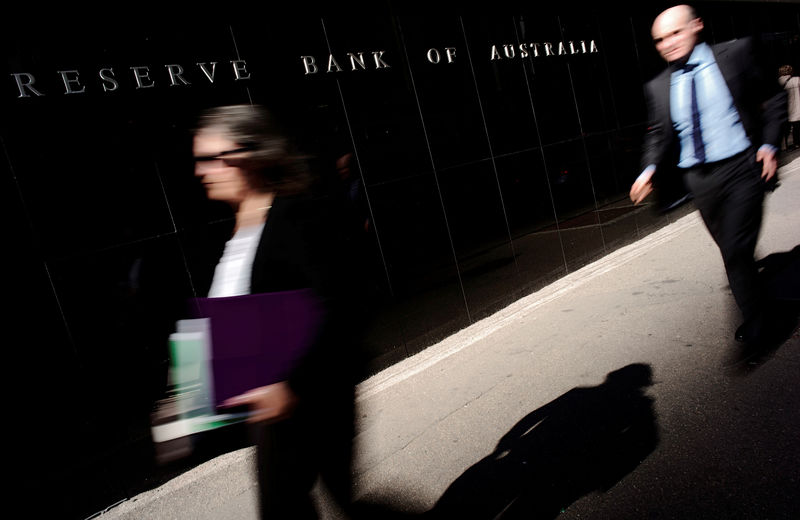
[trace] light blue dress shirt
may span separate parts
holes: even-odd
[[[705,151],[705,162],[715,162],[729,158],[747,149],[751,144],[747,136],[727,85],[715,60],[711,49],[706,43],[699,43],[694,48],[686,64],[697,65],[691,72],[680,69],[673,72],[670,79],[670,111],[673,124],[680,140],[680,158],[678,166],[682,168],[688,168],[698,164],[692,134],[693,130],[691,104],[691,84],[694,77],[702,138]]]
[[[729,90],[714,57],[713,52],[707,44],[701,42],[696,45],[686,63],[698,65],[690,72],[685,72],[681,69],[674,71],[670,78],[670,113],[674,127],[679,134],[681,147],[679,167],[686,168],[699,164],[695,156],[692,132],[691,95],[691,75],[697,75],[696,92],[701,121],[701,130],[707,162],[723,160],[747,149],[750,144]],[[648,182],[656,169],[656,164],[649,164],[636,181]],[[759,149],[776,153],[777,149],[769,144],[763,144]]]

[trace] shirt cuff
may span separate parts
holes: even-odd
[[[657,167],[653,164],[647,166],[637,178],[635,183],[645,183],[649,182]]]
[[[764,144],[760,146],[759,151],[765,150],[771,152],[772,154],[776,154],[778,150],[775,146],[768,144]]]

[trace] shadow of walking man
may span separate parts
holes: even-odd
[[[610,373],[600,386],[575,388],[524,417],[499,442],[495,451],[471,467],[452,483],[426,517],[472,519],[553,518],[577,499],[593,491],[606,491],[640,464],[658,445],[658,431],[652,398],[644,393],[652,383],[652,370],[647,364],[632,364]]]

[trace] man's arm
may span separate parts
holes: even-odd
[[[769,145],[762,145],[757,152],[756,157],[756,161],[762,163],[762,172],[761,177],[766,182],[770,182],[777,172],[777,152],[775,148]]]
[[[666,121],[664,116],[668,109],[669,83],[669,72],[665,71],[645,86],[644,91],[647,109],[648,125],[644,139],[642,156],[640,166],[642,171],[651,166],[655,166],[660,164],[667,150],[671,129],[668,117]]]
[[[634,205],[638,204],[653,192],[652,181],[652,177],[656,169],[655,165],[649,165],[637,178],[631,187],[629,195]]]
[[[755,110],[760,110],[761,134],[761,143],[756,156],[756,160],[762,163],[762,178],[766,181],[770,181],[774,176],[777,170],[777,152],[780,142],[783,122],[787,119],[787,98],[786,93],[772,76],[765,73],[757,46],[753,41],[748,39],[747,51],[749,55],[746,62],[752,63],[752,66],[747,68],[747,72],[755,90],[757,106]]]
[[[767,182],[771,180],[777,171],[777,152],[781,136],[782,124],[787,118],[787,100],[786,92],[778,87],[777,81],[773,81],[774,89],[765,84],[761,89],[764,94],[762,105],[762,144],[757,153],[756,160],[762,163],[762,178]],[[767,82],[762,74],[762,81]]]
[[[656,171],[657,166],[662,160],[666,146],[667,129],[664,128],[664,120],[660,116],[666,109],[666,99],[655,92],[656,86],[660,83],[658,79],[645,85],[644,91],[647,104],[648,126],[644,139],[642,158],[642,172],[632,185],[629,195],[634,204],[638,204],[653,192],[652,178]]]

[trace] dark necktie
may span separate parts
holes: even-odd
[[[695,79],[695,75],[693,73],[691,80],[691,100],[692,122],[692,134],[696,160],[697,159],[700,163],[705,163],[705,151],[701,133],[700,118],[697,99]],[[683,73],[690,72],[699,65],[697,64],[688,64],[683,66]]]

